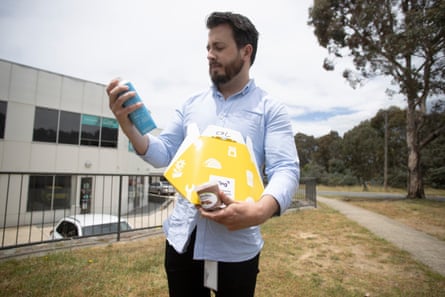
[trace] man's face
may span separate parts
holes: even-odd
[[[242,59],[241,52],[238,48],[232,34],[232,28],[228,25],[219,25],[209,31],[207,50],[208,50],[209,70],[210,77],[215,85],[218,85],[226,83],[233,79],[236,75],[240,73],[245,61]]]

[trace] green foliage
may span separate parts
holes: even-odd
[[[327,184],[327,172],[324,167],[315,162],[311,162],[301,167],[302,169],[302,176],[311,177],[317,178],[316,179],[317,183],[326,184]]]
[[[331,131],[330,133],[317,139],[317,145],[314,151],[313,156],[317,161],[318,164],[324,167],[327,172],[329,172],[329,163],[331,159],[342,159],[341,152],[341,138],[337,132]]]
[[[444,39],[445,4],[442,0],[424,1],[394,1],[380,0],[370,1],[360,0],[356,1],[346,0],[315,0],[309,12],[309,25],[314,26],[314,32],[321,46],[328,49],[330,56],[325,63],[325,69],[332,70],[335,64],[330,60],[347,55],[351,56],[357,72],[348,69],[343,75],[354,85],[374,76],[391,76],[399,87],[399,91],[406,95],[410,92],[419,92],[425,95],[443,94],[445,73],[443,61]]]
[[[317,148],[316,142],[314,137],[312,136],[308,136],[302,133],[297,133],[294,137],[295,142],[296,146],[298,149],[298,153],[300,162],[300,166],[303,167],[310,163],[312,161],[312,157],[314,152]]]
[[[334,70],[335,59],[347,56],[351,57],[355,70],[345,69],[342,74],[354,88],[372,78],[379,76],[386,76],[392,79],[392,89],[386,91],[388,95],[400,94],[406,98],[407,108],[405,125],[406,133],[406,151],[410,161],[405,163],[408,170],[408,197],[421,199],[424,195],[421,156],[421,151],[432,141],[445,132],[445,124],[433,126],[429,124],[429,129],[424,129],[425,117],[429,114],[427,101],[442,96],[445,92],[445,1],[439,0],[424,1],[386,0],[315,0],[309,12],[309,25],[314,26],[314,32],[320,45],[328,50],[329,55],[322,64],[326,70]],[[372,167],[379,157],[364,160],[367,156],[355,154],[353,163],[360,159]],[[361,172],[362,178],[367,178],[375,168],[368,168],[367,172]],[[352,133],[368,133],[364,131],[356,131]],[[350,138],[357,138],[353,134]]]
[[[427,178],[427,183],[429,184],[434,188],[445,189],[445,166],[442,166],[442,167],[431,169]]]
[[[343,148],[346,159],[346,163],[353,173],[362,181],[369,181],[382,170],[383,159],[381,158],[382,154],[376,153],[380,151],[383,146],[382,139],[375,130],[371,126],[369,121],[364,121],[360,125],[345,133],[343,141]]]
[[[396,107],[391,107],[386,110],[379,110],[375,116],[369,120],[364,121],[344,134],[343,139],[335,131],[318,138],[300,133],[295,135],[295,141],[301,160],[302,176],[317,178],[317,183],[326,185],[335,186],[361,185],[367,183],[383,185],[385,124],[387,126],[388,148],[388,176],[387,182],[388,186],[401,188],[406,187],[408,174],[406,163],[407,156],[405,120],[406,111]],[[445,182],[445,135],[440,135],[424,148],[422,156],[422,167],[425,177],[425,184],[434,188],[445,188]],[[441,121],[445,121],[445,110],[439,109],[425,116],[424,130],[434,129]]]
[[[444,152],[445,142],[445,133],[440,133],[437,137],[431,140],[422,152],[422,169],[425,174],[425,184],[437,188],[445,188],[445,156]],[[432,111],[428,116],[424,118],[424,124],[421,133],[427,135],[429,131],[434,130],[441,126],[445,126],[445,104],[438,100],[434,106],[433,105]]]

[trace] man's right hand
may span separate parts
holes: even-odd
[[[144,135],[141,135],[131,121],[128,115],[135,110],[143,106],[143,103],[141,102],[125,107],[123,105],[124,102],[135,96],[135,92],[126,92],[124,91],[128,91],[128,86],[119,84],[120,79],[113,79],[108,85],[106,89],[107,94],[109,98],[109,107],[112,112],[119,123],[120,126],[125,135],[128,137],[137,153],[142,155],[147,151],[148,147],[148,136]],[[124,94],[121,93],[125,92]]]
[[[139,103],[125,107],[123,105],[124,102],[135,96],[135,92],[127,92],[123,94],[122,93],[128,90],[128,86],[119,84],[119,79],[113,79],[108,85],[106,89],[109,99],[109,107],[118,121],[122,129],[126,132],[133,125],[128,116],[130,113],[139,108],[144,104]]]

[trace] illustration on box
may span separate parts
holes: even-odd
[[[198,205],[200,200],[196,191],[197,186],[207,183],[218,183],[219,189],[234,200],[241,201],[248,199],[258,200],[264,189],[263,183],[254,156],[250,138],[244,140],[240,132],[231,129],[215,126],[208,126],[206,130],[200,135],[199,131],[196,125],[193,124],[188,127],[187,136],[181,145],[172,161],[164,173],[165,177],[176,189],[180,194],[194,204]]]

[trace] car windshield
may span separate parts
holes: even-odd
[[[115,233],[118,231],[118,223],[116,222],[117,223],[112,223],[96,225],[88,226],[82,228],[83,237],[84,236],[98,235],[102,234]],[[131,229],[127,222],[121,222],[120,225],[120,231],[126,231]]]

